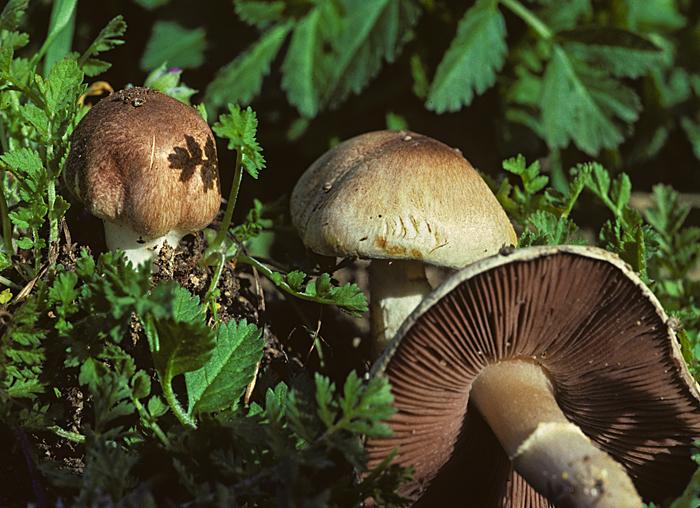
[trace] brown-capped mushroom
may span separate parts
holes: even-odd
[[[397,412],[389,421],[395,435],[367,443],[372,465],[397,448],[397,463],[415,468],[414,480],[406,492],[418,499],[454,460],[453,454],[478,449],[479,453],[461,457],[461,467],[475,474],[460,474],[460,490],[468,484],[476,492],[492,489],[489,506],[525,506],[512,495],[538,499],[493,458],[506,454],[527,483],[557,506],[625,507],[642,505],[634,489],[645,499],[656,502],[680,494],[695,467],[690,457],[694,440],[700,437],[700,393],[685,365],[674,332],[660,304],[629,267],[609,252],[593,248],[563,246],[528,248],[476,262],[456,274],[428,296],[403,325],[396,338],[375,365],[373,374],[386,376],[391,383]]]
[[[432,138],[411,132],[378,131],[364,134],[345,141],[316,160],[300,178],[294,189],[290,202],[292,220],[306,246],[316,253],[329,256],[371,258],[370,281],[372,331],[377,353],[383,349],[405,318],[431,289],[425,275],[424,263],[453,268],[462,267],[476,260],[496,253],[502,246],[516,243],[516,235],[504,211],[484,181],[459,152]]]
[[[103,99],[90,110],[77,126],[72,137],[72,145],[65,169],[64,180],[71,191],[91,213],[104,221],[107,248],[124,250],[131,261],[138,265],[151,258],[166,240],[174,248],[185,234],[203,229],[217,214],[221,199],[214,137],[208,125],[195,109],[155,90],[137,87],[119,91]]]

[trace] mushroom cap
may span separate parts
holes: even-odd
[[[497,477],[504,490],[510,471],[483,471],[482,457],[503,454],[500,444],[471,423],[479,412],[468,402],[472,383],[487,364],[515,359],[535,362],[549,375],[560,410],[598,446],[624,467],[642,497],[656,501],[680,494],[695,467],[690,457],[694,440],[700,437],[700,391],[687,369],[671,325],[660,304],[629,267],[616,256],[597,248],[561,246],[527,248],[476,262],[453,276],[426,298],[403,325],[373,369],[373,375],[385,375],[391,383],[397,412],[390,420],[393,437],[368,441],[370,463],[375,464],[397,447],[396,463],[415,468],[414,480],[406,493],[418,498],[450,460],[456,449],[465,450],[465,443],[491,443],[490,450],[464,459],[483,476]],[[477,481],[473,488],[485,488]]]
[[[218,212],[221,200],[215,141],[209,126],[195,109],[155,90],[136,87],[113,93],[92,107],[75,129],[64,175],[65,182],[72,192],[92,214],[102,219],[127,227],[148,238],[160,237],[171,231],[191,232],[202,229],[211,222]]]
[[[449,267],[461,267],[477,259],[496,253],[503,246],[517,243],[516,235],[504,211],[487,185],[459,151],[431,138],[411,132],[378,131],[357,136],[338,145],[316,160],[300,178],[293,191],[290,204],[292,220],[306,246],[315,252],[325,255],[386,259],[412,259]]]

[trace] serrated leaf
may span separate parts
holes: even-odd
[[[261,28],[265,28],[271,24],[282,19],[285,8],[285,2],[279,1],[244,0],[234,0],[234,5],[236,13],[243,22]]]
[[[0,156],[0,162],[11,172],[22,178],[33,180],[40,178],[44,170],[43,162],[39,154],[35,150],[28,148],[21,148],[19,149],[10,151]]]
[[[326,377],[317,372],[314,376],[314,379],[316,391],[315,396],[317,407],[317,412],[319,417],[325,426],[329,428],[334,424],[337,416],[337,408],[334,407],[333,398],[335,391],[335,385]]]
[[[353,283],[335,287],[330,290],[330,296],[338,307],[351,314],[358,316],[368,311],[368,303],[366,297],[360,288],[356,284]]]
[[[324,50],[324,44],[333,40],[337,33],[340,17],[333,2],[325,2],[313,9],[296,24],[286,56],[282,66],[282,87],[286,91],[289,102],[294,105],[304,117],[314,117],[320,108],[322,87],[328,81],[331,70],[328,65],[333,65],[332,60]]]
[[[412,36],[412,29],[419,17],[420,11],[417,5],[411,0],[377,0],[369,2],[356,2],[345,0],[346,15],[343,20],[342,32],[335,40],[335,57],[331,82],[324,92],[324,101],[333,107],[339,105],[352,93],[356,94],[363,90],[380,69],[383,61],[391,63],[397,58],[404,45]]]
[[[546,5],[542,10],[538,12],[538,16],[551,30],[556,31],[571,29],[582,23],[588,22],[593,12],[590,0],[549,0],[540,2]]]
[[[585,61],[595,67],[601,67],[609,71],[610,75],[634,78],[645,74],[662,63],[663,55],[663,50],[651,41],[628,31],[616,28],[595,26],[566,31],[558,33],[557,37],[568,43],[567,49],[578,58]]]
[[[51,115],[65,108],[74,108],[78,98],[84,88],[83,83],[83,73],[74,59],[70,58],[66,58],[56,63],[52,68],[46,80],[41,87],[45,101],[46,111]]]
[[[689,117],[685,117],[681,119],[681,124],[686,135],[691,144],[695,157],[700,161],[700,122],[694,120]]]
[[[624,140],[623,127],[618,125],[618,121],[628,124],[636,120],[641,107],[639,99],[631,89],[609,78],[600,71],[570,57],[561,47],[555,46],[552,56],[545,73],[541,101],[543,126],[547,142],[551,148],[564,148],[572,142],[582,151],[594,155],[604,148],[614,148]]]
[[[155,324],[159,339],[159,349],[152,352],[154,365],[161,375],[163,384],[169,383],[176,375],[197,370],[207,363],[215,346],[215,333],[202,323],[195,322],[189,323],[176,321],[169,319],[158,319]]]
[[[227,103],[249,104],[260,91],[264,76],[268,74],[272,63],[292,26],[290,23],[281,23],[267,30],[256,43],[218,71],[216,77],[210,83],[206,91],[205,102],[213,109],[217,109]]]
[[[214,412],[228,408],[238,401],[255,374],[257,364],[262,357],[264,342],[261,337],[263,333],[258,327],[243,320],[239,323],[231,322],[219,325],[216,335],[216,343],[211,357],[202,368],[193,372],[188,372],[185,376],[188,395],[188,410],[189,414]]]
[[[258,121],[255,112],[249,107],[243,110],[237,105],[229,104],[229,113],[220,115],[218,122],[212,128],[217,136],[228,140],[228,149],[240,151],[242,155],[241,163],[250,176],[257,178],[259,173],[265,166],[265,161],[262,153],[262,149],[258,143],[256,137]]]
[[[496,73],[504,64],[507,51],[505,21],[500,11],[496,0],[480,0],[467,11],[458,26],[457,34],[439,65],[432,83],[426,104],[428,108],[439,113],[458,110],[465,105],[470,104],[475,94],[481,94],[495,83]]]
[[[24,17],[28,4],[28,0],[9,0],[5,5],[0,15],[0,31],[4,30],[11,31],[16,30],[19,26],[23,17]]]
[[[78,61],[79,64],[87,76],[95,76],[105,71],[110,68],[111,64],[96,58],[97,55],[124,43],[121,38],[125,33],[127,26],[122,16],[116,16],[103,28],[91,44],[80,57]]]
[[[4,305],[6,304],[12,299],[13,295],[10,290],[11,289],[7,288],[2,291],[0,291],[0,305]],[[0,254],[1,258],[2,254]]]
[[[288,273],[287,272],[286,279],[287,284],[295,291],[300,291],[302,287],[303,283],[306,278],[306,274],[301,271],[296,270]]]
[[[173,21],[157,21],[154,25],[140,62],[141,70],[152,70],[166,62],[172,66],[184,68],[197,68],[204,62],[204,53],[206,49],[206,33],[204,28],[200,27],[192,29],[188,29]]]
[[[41,138],[47,138],[49,133],[48,131],[49,127],[49,119],[46,112],[31,102],[22,105],[19,110],[24,120],[33,126]]]

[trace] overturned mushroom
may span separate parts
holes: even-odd
[[[122,249],[133,263],[138,265],[151,258],[166,240],[173,248],[185,234],[202,229],[212,221],[220,206],[220,193],[215,142],[211,130],[195,109],[155,90],[137,87],[116,92],[103,99],[86,114],[73,133],[71,149],[64,174],[66,185],[91,213],[104,221],[106,243],[109,249]]]
[[[518,476],[497,461],[505,452],[527,483],[557,506],[629,507],[642,505],[635,488],[644,499],[656,501],[680,494],[694,468],[690,455],[693,442],[700,436],[700,397],[697,385],[688,372],[667,317],[653,295],[621,260],[600,249],[563,246],[529,248],[482,260],[457,273],[427,297],[405,323],[374,369],[374,375],[385,375],[391,383],[397,412],[390,421],[394,436],[368,442],[370,461],[374,465],[397,447],[397,463],[415,468],[414,480],[406,492],[415,498],[430,494],[430,483],[440,483],[439,475],[461,460],[460,489],[471,487],[482,500],[479,506],[526,506],[521,499],[544,506]]]
[[[371,258],[370,278],[372,333],[378,353],[392,337],[405,318],[431,289],[425,276],[424,263],[453,268],[458,268],[495,253],[502,247],[516,242],[516,235],[505,213],[486,184],[459,152],[429,137],[410,132],[379,131],[361,135],[341,143],[314,162],[296,184],[291,199],[292,220],[306,246],[316,253],[329,256]]]

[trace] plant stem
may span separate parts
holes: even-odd
[[[215,321],[217,319],[216,300],[212,300],[213,294],[217,287],[225,264],[225,258],[224,253],[218,252],[213,254],[218,257],[218,262],[215,269],[214,273],[212,276],[209,287],[205,296],[204,300],[210,304],[211,310]]]
[[[308,295],[307,294],[296,291],[284,281],[276,281],[274,277],[274,272],[255,258],[254,258],[241,253],[236,257],[237,261],[254,267],[258,270],[278,288],[286,293],[296,297],[300,299],[312,302],[324,304],[334,305],[337,304],[333,300],[321,297]]]
[[[0,276],[0,284],[2,284],[8,287],[15,289],[22,289],[22,287],[21,286],[6,278],[2,276]]]
[[[208,249],[209,253],[215,251],[223,242],[227,234],[230,227],[235,206],[242,179],[242,148],[238,147],[233,181],[229,195],[226,210],[218,232],[213,242]]]
[[[196,422],[182,407],[176,397],[172,387],[172,378],[171,367],[169,364],[161,382],[165,398],[173,412],[182,425],[191,429],[196,429]]]
[[[60,437],[76,443],[84,443],[86,439],[84,435],[74,432],[68,431],[64,429],[57,425],[54,425],[47,428],[55,434]]]
[[[166,448],[171,448],[171,442],[165,433],[158,424],[145,409],[141,403],[136,397],[132,397],[132,401],[145,425],[150,429]]]
[[[9,210],[4,192],[4,171],[0,170],[0,219],[2,223],[2,237],[5,249],[9,257],[14,256],[14,250],[12,242],[12,227],[9,215]]]
[[[528,8],[521,4],[519,0],[500,0],[503,5],[520,18],[542,38],[545,39],[551,39],[553,36],[551,29],[543,22],[530,10]]]

